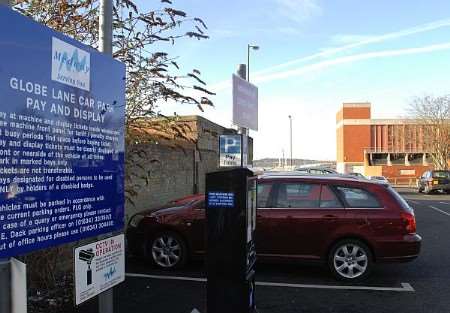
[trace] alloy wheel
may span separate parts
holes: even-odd
[[[352,243],[348,243],[342,245],[337,248],[334,254],[333,259],[333,264],[336,271],[339,275],[345,278],[350,279],[354,279],[362,275],[366,272],[368,265],[368,256],[365,250],[361,247],[356,244]]]
[[[180,242],[174,236],[168,235],[163,235],[157,237],[153,242],[151,249],[153,259],[156,264],[164,268],[171,268],[177,265],[180,260],[182,256],[182,248]]]

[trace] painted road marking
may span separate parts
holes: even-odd
[[[320,289],[355,290],[384,291],[405,292],[415,292],[414,288],[408,283],[401,283],[401,287],[383,287],[361,286],[355,286],[349,285],[350,286],[341,285],[325,285],[303,284],[276,283],[276,282],[256,282],[256,286],[276,287],[299,288]],[[206,278],[185,277],[181,276],[150,275],[146,274],[126,273],[126,277],[145,278],[164,280],[193,281],[194,282],[207,282]]]
[[[435,207],[430,205],[429,207],[445,215],[450,216],[450,213],[446,212]]]
[[[450,205],[450,203],[446,202],[442,202],[442,201],[439,203],[443,204]]]
[[[408,202],[410,202],[414,204],[418,204],[416,205],[421,204],[419,202],[411,200],[408,200]]]

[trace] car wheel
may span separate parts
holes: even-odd
[[[186,262],[187,258],[187,247],[183,239],[179,235],[174,232],[168,231],[159,233],[155,236],[147,243],[146,248],[146,254],[148,258],[151,258],[151,261],[157,266],[163,269],[171,269],[180,268],[184,266]]]
[[[345,281],[359,281],[364,279],[369,275],[372,265],[372,254],[369,248],[362,241],[351,239],[347,239],[338,242],[334,245],[329,254],[328,263],[330,270],[337,279]]]
[[[417,193],[422,193],[423,191],[423,190],[419,185],[417,191],[419,192]]]

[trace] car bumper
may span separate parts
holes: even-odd
[[[440,190],[446,190],[444,191],[450,190],[450,185],[448,184],[444,184],[446,185],[431,185],[430,188],[431,191]]]
[[[415,259],[419,256],[421,248],[422,239],[420,235],[416,234],[407,234],[400,240],[381,242],[378,245],[379,247],[384,253],[377,258],[377,262],[407,262],[411,261]]]

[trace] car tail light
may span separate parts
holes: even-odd
[[[414,214],[407,212],[402,212],[401,214],[401,218],[404,223],[406,232],[409,234],[417,233],[416,232],[416,222]]]

